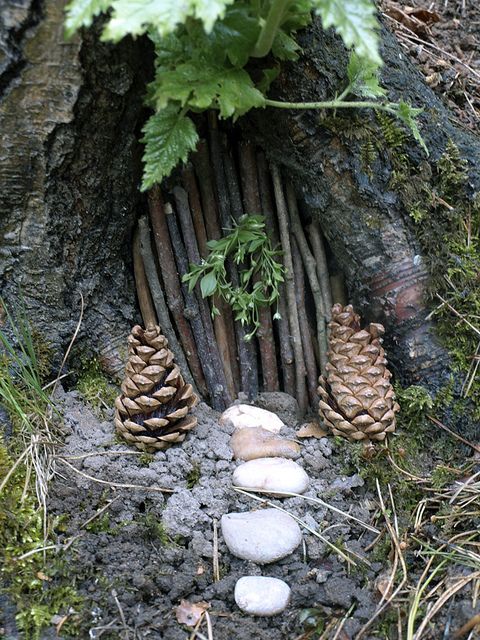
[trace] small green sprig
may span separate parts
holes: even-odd
[[[265,218],[261,215],[245,215],[234,223],[230,232],[221,239],[209,241],[207,246],[210,250],[208,257],[199,264],[191,264],[189,272],[183,276],[183,282],[187,283],[191,292],[198,282],[203,298],[218,296],[230,305],[235,315],[235,320],[253,328],[244,339],[250,340],[259,328],[259,308],[274,305],[279,299],[279,284],[284,281],[284,265],[276,259],[282,252],[272,247],[265,229]],[[239,279],[238,286],[234,286],[227,273],[227,263],[230,258],[239,270]],[[212,307],[212,316],[219,315],[219,308],[213,302]],[[280,315],[277,308],[273,319],[279,319]]]

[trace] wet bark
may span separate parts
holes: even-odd
[[[343,137],[322,123],[324,112],[271,109],[253,111],[239,121],[245,132],[265,149],[268,157],[283,168],[283,173],[293,181],[306,219],[318,220],[338,263],[346,275],[349,298],[367,320],[384,322],[387,329],[386,347],[397,376],[403,382],[421,384],[434,391],[444,385],[451,372],[447,355],[435,339],[432,323],[426,320],[429,311],[425,299],[427,276],[424,258],[411,221],[398,194],[387,186],[393,169],[387,151],[380,153],[368,173],[362,165],[362,136]],[[429,162],[434,165],[444,151],[448,140],[452,139],[469,163],[472,193],[480,187],[480,139],[453,126],[446,109],[426,85],[422,76],[407,59],[392,35],[384,30],[382,52],[385,63],[382,73],[382,84],[387,88],[389,99],[406,101],[425,110],[420,117],[421,130],[430,152]],[[317,20],[301,37],[303,53],[296,65],[286,64],[269,92],[270,97],[286,101],[316,101],[329,99],[346,86],[347,54],[338,38],[330,31],[324,32]],[[413,164],[425,163],[426,157],[412,138],[407,152]],[[374,115],[365,111],[360,115],[376,135],[380,136]],[[342,117],[350,118],[355,114],[343,112]]]

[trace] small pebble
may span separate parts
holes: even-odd
[[[289,515],[276,509],[271,508],[255,511],[224,514],[221,519],[221,527],[224,540],[230,552],[237,557],[260,564],[267,564],[288,556],[297,548],[302,539],[301,531],[296,521]]]
[[[301,494],[307,489],[309,482],[308,476],[302,468],[294,461],[282,458],[260,458],[251,460],[240,465],[235,471],[233,475],[233,484],[240,487],[256,490],[273,491],[275,496],[282,496],[280,492]]]
[[[280,457],[292,459],[298,458],[300,454],[300,445],[294,441],[285,439],[262,428],[251,428],[236,430],[231,438],[230,445],[236,459],[249,460],[268,457]]]
[[[221,415],[220,420],[221,425],[229,421],[235,429],[254,428],[262,428],[273,433],[279,433],[284,424],[277,415],[272,412],[253,406],[245,404],[238,404],[230,407]]]
[[[258,616],[272,616],[280,613],[287,607],[290,597],[290,587],[283,581],[277,578],[258,576],[246,576],[239,579],[236,584],[234,595],[237,606],[246,613]]]

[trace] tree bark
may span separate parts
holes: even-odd
[[[387,153],[380,153],[369,175],[363,170],[361,161],[362,141],[353,137],[343,138],[321,123],[326,113],[269,108],[253,111],[240,120],[240,124],[265,150],[270,159],[283,167],[293,182],[305,214],[319,222],[338,263],[345,273],[351,301],[367,321],[382,321],[387,328],[386,343],[389,357],[399,379],[404,383],[423,385],[434,392],[446,383],[451,373],[448,356],[435,339],[432,322],[426,319],[429,312],[425,300],[427,273],[411,220],[398,195],[388,187],[392,167]],[[458,129],[451,123],[448,112],[435,95],[426,85],[423,77],[408,60],[393,36],[384,29],[382,51],[384,62],[381,81],[392,101],[404,100],[416,107],[424,107],[419,126],[430,152],[429,162],[435,163],[444,151],[448,140],[452,139],[469,163],[472,193],[480,187],[480,140],[471,134]],[[285,63],[268,96],[285,101],[319,101],[335,95],[346,85],[347,52],[332,31],[323,31],[318,19],[299,38],[303,53],[297,63]],[[412,141],[407,150],[411,161],[417,165],[427,160],[420,146]],[[377,135],[374,113],[362,111],[362,117]]]

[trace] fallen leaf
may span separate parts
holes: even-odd
[[[202,601],[196,603],[192,603],[182,599],[175,611],[176,618],[179,623],[191,627],[195,626],[203,615],[206,610],[210,607],[209,603]]]
[[[296,432],[296,436],[300,438],[314,437],[315,438],[322,438],[328,435],[328,431],[324,429],[316,422],[310,422],[301,426],[299,430]]]
[[[392,591],[392,582],[389,575],[385,573],[378,576],[375,582],[375,586],[382,596],[382,597],[386,598],[390,596]]]
[[[196,573],[196,575],[203,575],[203,574],[205,570],[204,566],[200,564],[197,568]]]
[[[38,579],[45,581],[50,581],[53,579],[41,571],[38,571],[36,575]]]

